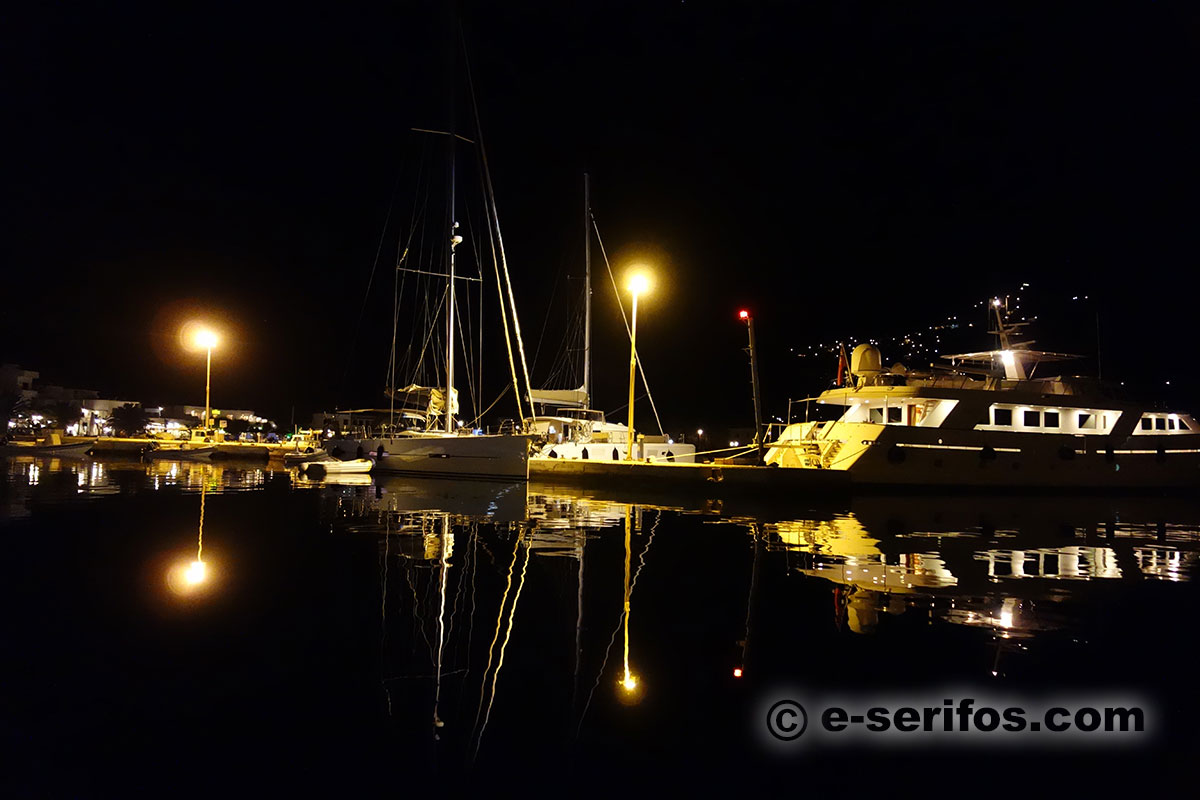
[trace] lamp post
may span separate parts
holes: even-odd
[[[635,272],[629,278],[628,287],[632,297],[632,307],[630,332],[631,344],[631,352],[629,386],[627,453],[626,460],[633,460],[633,451],[635,438],[634,417],[636,366],[637,362],[636,347],[636,332],[638,297],[649,289],[649,278],[645,272]]]
[[[211,357],[213,348],[217,345],[218,339],[217,335],[211,330],[201,330],[196,335],[196,344],[207,351],[206,366],[206,391],[204,429],[211,429],[210,395],[211,375]]]
[[[747,309],[739,311],[739,318],[747,324],[749,341],[748,352],[750,356],[751,378],[755,419],[755,430],[754,441],[757,451],[758,462],[760,466],[764,461],[764,441],[761,408],[761,395],[758,375],[756,345],[753,318]]]

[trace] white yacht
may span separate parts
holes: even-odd
[[[364,425],[363,429],[328,439],[323,446],[332,457],[340,459],[374,458],[374,471],[409,474],[414,476],[494,480],[523,481],[528,479],[529,438],[521,435],[482,435],[462,427],[454,417],[458,402],[451,404],[451,414],[445,414],[443,392],[439,389],[410,386],[392,393],[394,397],[406,397],[406,407],[392,414],[393,423],[376,426]],[[429,397],[426,413],[417,413],[410,408],[414,397]]]
[[[458,283],[463,280],[482,282],[482,265],[477,263],[477,276],[456,274],[456,249],[463,241],[456,216],[455,183],[456,147],[458,139],[475,145],[487,194],[484,209],[493,258],[502,301],[500,310],[507,344],[509,318],[519,340],[520,330],[495,207],[495,201],[482,145],[451,132],[413,129],[423,134],[445,137],[449,170],[446,191],[446,216],[442,248],[433,247],[442,264],[429,269],[406,267],[407,246],[396,265],[397,275],[418,275],[446,281],[440,300],[426,296],[426,308],[434,308],[433,316],[438,318],[430,327],[443,326],[441,377],[438,387],[412,385],[396,389],[397,326],[399,321],[399,281],[394,292],[392,351],[386,393],[391,399],[387,423],[367,430],[336,436],[324,444],[333,458],[374,458],[374,472],[394,472],[426,477],[518,481],[528,480],[529,437],[521,434],[487,435],[458,420],[458,393],[455,387],[456,351],[463,336],[455,329],[462,324],[457,303]],[[435,333],[427,329],[422,334],[420,353],[423,358]],[[514,358],[509,344],[510,363]]]
[[[1005,324],[996,300],[993,304],[1000,349],[946,356],[951,365],[917,373],[898,364],[885,370],[878,348],[864,343],[855,348],[843,384],[809,400],[821,405],[845,408],[839,420],[789,424],[769,449],[765,462],[773,466],[848,471],[854,484],[945,487],[1139,489],[1174,488],[1200,485],[1200,424],[1190,414],[1161,410],[1125,400],[1095,379],[1072,377],[1032,377],[1035,365],[1074,357],[1031,350],[1032,342],[1014,341],[1021,323]]]

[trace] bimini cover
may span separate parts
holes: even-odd
[[[531,390],[530,399],[532,403],[562,407],[586,407],[588,400],[587,394],[582,386],[577,390]]]

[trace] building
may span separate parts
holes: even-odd
[[[28,401],[36,397],[38,393],[33,387],[34,382],[40,377],[40,373],[32,370],[26,370],[15,364],[2,364],[0,368],[0,393],[9,394],[19,394],[21,398]]]

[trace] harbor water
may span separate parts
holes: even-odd
[[[1193,646],[1200,544],[1200,503],[1188,497],[794,497],[744,503],[662,498],[661,503],[544,484],[471,483],[348,474],[314,482],[281,467],[164,461],[13,458],[0,461],[0,537],[4,550],[3,784],[9,797],[283,793],[401,794],[418,787],[647,792],[762,787],[899,794],[969,788],[974,793],[1113,787],[1178,788],[1193,785],[1190,758],[1197,746]],[[1037,742],[958,748],[949,742],[779,751],[765,734],[762,708],[791,691],[810,697],[875,693],[928,695],[951,687],[984,697],[1089,692],[1136,698],[1153,722],[1153,735],[1137,744],[1066,748]]]

